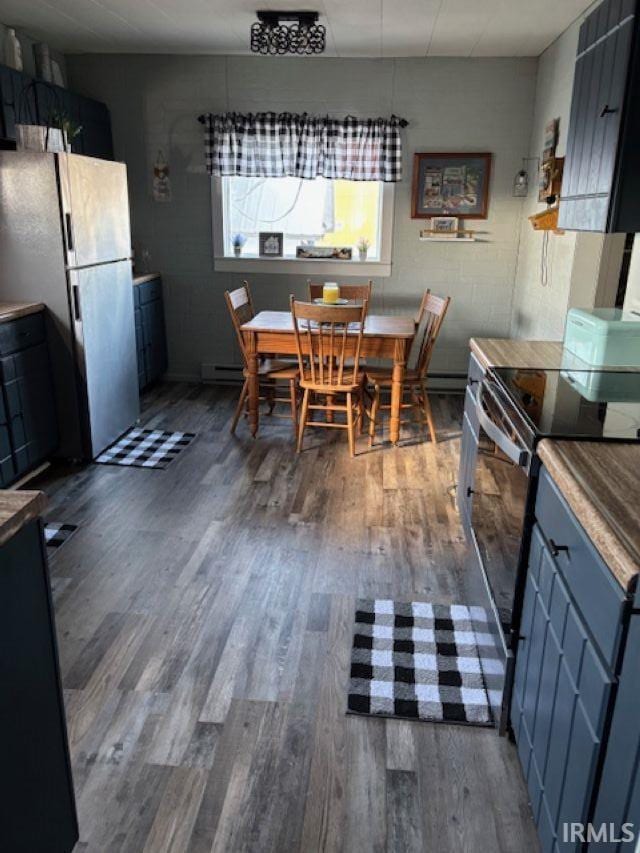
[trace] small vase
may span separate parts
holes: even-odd
[[[242,246],[237,245],[233,247],[235,257],[240,257],[242,252]]]
[[[360,262],[365,262],[367,259],[367,250],[359,250],[359,258]]]
[[[23,71],[22,47],[13,28],[7,28],[4,44],[4,60],[6,65],[17,71]]]

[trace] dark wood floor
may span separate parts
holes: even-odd
[[[81,835],[78,851],[260,851],[436,851],[530,851],[538,848],[514,746],[487,729],[362,718],[344,714],[355,597],[374,596],[453,602],[463,600],[465,548],[451,490],[456,478],[461,397],[434,397],[434,412],[443,440],[435,447],[423,441],[368,451],[362,439],[359,458],[349,460],[344,434],[326,430],[309,436],[309,449],[296,459],[287,421],[263,421],[261,437],[253,442],[242,423],[235,439],[227,431],[236,391],[183,385],[163,385],[147,398],[143,420],[151,426],[199,432],[198,441],[166,472],[94,465],[73,471],[50,471],[36,483],[52,496],[48,519],[79,524],[78,533],[51,561],[56,613]]]

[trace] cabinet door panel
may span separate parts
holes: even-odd
[[[513,728],[523,769],[528,785],[543,851],[579,849],[577,844],[562,841],[563,822],[580,822],[588,820],[606,708],[613,680],[602,664],[602,657],[596,646],[598,638],[585,630],[573,597],[574,587],[567,586],[537,524],[533,533],[516,664],[512,710]]]
[[[78,836],[56,644],[54,617],[51,602],[47,567],[39,522],[33,520],[0,548],[0,684],[0,724],[3,735],[0,781],[0,799],[2,803],[2,850],[14,853],[71,853]]]
[[[58,440],[56,411],[47,345],[43,343],[2,359],[2,372],[13,376],[12,380],[5,383],[5,392],[10,429],[11,442],[15,459],[16,473],[20,474],[36,466],[55,450]]]
[[[611,77],[608,97],[602,103],[601,110],[606,106],[615,111],[608,113],[599,120],[604,127],[602,138],[600,164],[598,180],[595,192],[610,192],[613,184],[620,128],[624,103],[624,96],[633,30],[632,20],[627,22],[608,37],[605,43],[607,51],[607,61],[611,63]]]
[[[605,43],[601,44],[593,48],[585,55],[584,60],[588,68],[588,78],[584,82],[585,87],[583,104],[584,116],[584,122],[582,126],[582,146],[580,164],[580,172],[577,191],[579,195],[585,195],[589,193],[589,181],[594,161],[600,163],[600,152],[594,148],[594,139],[596,131],[598,111],[599,90],[605,47]]]

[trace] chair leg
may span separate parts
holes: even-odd
[[[308,388],[305,388],[303,398],[298,430],[298,435],[296,451],[298,453],[302,452],[303,437],[308,415],[309,397],[310,392]]]
[[[379,385],[375,385],[373,398],[371,406],[371,411],[369,425],[369,447],[373,446],[375,435],[376,422],[380,403],[380,395],[381,391]]]
[[[438,440],[434,422],[430,403],[424,381],[421,381],[421,388],[423,396],[423,406],[429,429],[431,441],[436,444]]]
[[[298,426],[297,394],[297,385],[295,379],[289,379],[291,413],[294,435],[297,436]]]
[[[347,398],[347,416],[348,436],[350,456],[355,457],[355,441],[354,418],[352,393],[348,392],[346,396]]]
[[[237,405],[230,430],[231,434],[234,434],[245,403],[248,397],[248,380],[245,379]]]

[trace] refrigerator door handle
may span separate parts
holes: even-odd
[[[76,284],[72,286],[73,300],[74,314],[74,318],[76,322],[81,322],[81,314],[80,297],[79,288]]]
[[[68,251],[73,251],[74,249],[73,233],[71,213],[67,212],[66,211],[65,216],[66,233],[67,247]]]

